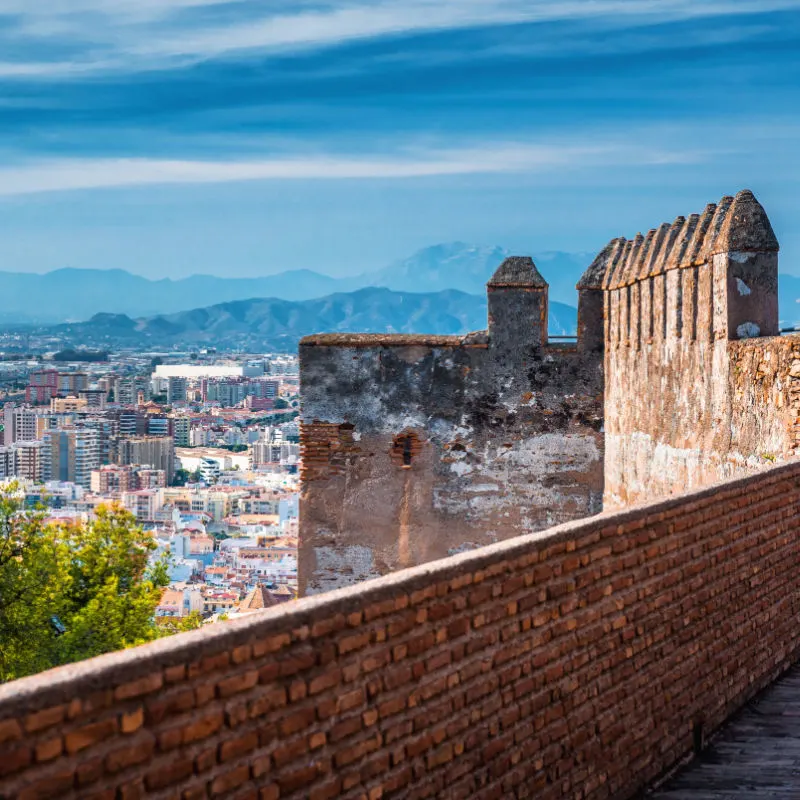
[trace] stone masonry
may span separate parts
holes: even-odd
[[[606,315],[605,504],[615,506],[681,492],[795,456],[800,418],[800,348],[795,337],[778,337],[777,275],[779,246],[764,210],[749,190],[707,206],[703,213],[679,218],[632,240],[615,239],[601,252],[587,273],[603,283]]]
[[[300,345],[301,392],[304,400],[301,439],[303,463],[299,555],[300,594],[314,594],[600,511],[603,486],[602,290],[587,280],[579,286],[579,335],[576,344],[557,344],[547,341],[548,286],[530,258],[514,257],[503,261],[488,284],[489,329],[464,336],[384,335],[318,335],[304,338]]]

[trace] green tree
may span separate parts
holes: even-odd
[[[147,563],[155,546],[151,536],[138,527],[132,514],[118,506],[98,507],[96,519],[87,524],[47,524],[41,511],[25,511],[13,488],[0,491],[0,680],[5,681],[63,664],[135,645],[157,638],[160,634],[154,620],[154,612],[169,576],[162,560],[149,569]]]
[[[176,618],[164,618],[159,625],[162,635],[171,635],[176,633],[189,631],[198,629],[202,626],[204,621],[202,615],[197,611],[192,611],[188,616]]]

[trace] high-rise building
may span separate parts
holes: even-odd
[[[19,441],[31,441],[37,439],[37,414],[35,410],[27,406],[16,406],[13,402],[9,402],[4,405],[4,445],[8,446]]]
[[[39,441],[23,441],[15,444],[13,448],[15,452],[15,474],[19,477],[25,478],[35,482],[41,482],[43,479],[43,466],[42,462],[43,442]]]
[[[12,477],[16,475],[16,449],[12,446],[2,446],[0,449],[0,480]]]
[[[172,418],[172,434],[176,447],[188,447],[190,443],[191,418],[187,416],[177,416]]]
[[[146,418],[146,434],[149,436],[173,436],[173,423],[172,419],[163,414],[148,414]]]
[[[88,388],[88,374],[84,372],[62,372],[58,374],[58,392],[62,397],[75,396],[80,392]]]
[[[99,438],[97,430],[89,428],[66,428],[47,432],[43,437],[42,458],[42,475],[44,480],[70,481],[89,489],[91,483],[91,472],[99,466]]]
[[[174,442],[171,436],[138,436],[134,437],[121,437],[117,443],[117,463],[123,465],[135,464],[142,465],[148,465],[153,468],[163,470],[166,475],[167,482],[171,483],[174,477]]]
[[[90,409],[102,410],[105,409],[107,400],[107,391],[98,387],[84,389],[78,393],[79,398],[86,401],[86,407]]]
[[[125,406],[134,406],[138,405],[139,395],[142,394],[145,402],[149,400],[151,396],[150,385],[150,379],[145,376],[136,376],[132,377],[115,377],[113,384],[113,395],[115,403]]]
[[[37,405],[48,403],[52,397],[58,393],[58,382],[59,376],[57,370],[39,370],[30,373],[28,386],[26,388],[26,402]]]
[[[167,402],[171,405],[178,403],[186,403],[187,381],[185,377],[175,376],[170,376],[168,380],[167,389]]]

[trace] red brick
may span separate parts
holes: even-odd
[[[92,745],[106,740],[112,737],[116,734],[118,727],[116,718],[109,718],[104,720],[86,725],[66,734],[65,739],[66,751],[72,755]]]
[[[341,677],[341,670],[335,669],[317,676],[310,681],[308,688],[309,695],[314,695],[339,684]]]
[[[35,756],[37,762],[43,762],[51,760],[62,754],[64,744],[60,735],[52,738],[38,742],[35,748]]]
[[[280,721],[280,730],[282,736],[288,736],[312,725],[316,716],[314,706],[310,706],[305,708],[296,710],[291,713]]]
[[[0,776],[2,776],[16,772],[29,765],[33,759],[33,754],[31,748],[24,744],[11,747],[4,750],[0,759]]]
[[[219,761],[224,762],[238,757],[255,749],[258,745],[258,734],[253,731],[236,738],[221,743],[219,747]]]
[[[223,795],[240,786],[244,783],[249,780],[249,767],[245,764],[237,767],[227,772],[217,776],[212,782],[210,788],[210,793],[212,797]]]
[[[62,704],[54,707],[47,708],[31,714],[26,717],[24,724],[25,730],[29,733],[38,731],[59,724],[65,719],[67,706]]]
[[[191,776],[193,772],[193,764],[192,759],[185,756],[177,756],[168,762],[160,765],[145,775],[145,785],[149,791],[155,791],[179,782]]]
[[[114,699],[117,701],[129,699],[141,696],[159,690],[163,685],[163,674],[159,671],[130,682],[121,685],[116,688],[114,692]]]
[[[316,766],[312,765],[308,765],[297,770],[279,776],[277,780],[282,794],[289,794],[313,782],[318,773]]]
[[[12,718],[0,721],[0,744],[22,738],[22,730],[18,720]]]
[[[251,770],[253,778],[258,778],[262,775],[270,771],[271,767],[271,754],[264,754],[251,759],[250,763],[251,765]]]
[[[155,748],[155,737],[149,731],[143,731],[138,734],[123,747],[111,751],[107,756],[105,762],[106,770],[112,773],[120,771],[128,767],[145,762],[151,758]]]
[[[27,786],[14,796],[18,800],[49,800],[63,793],[68,792],[73,788],[74,776],[73,770],[69,768],[64,768],[57,772],[52,772],[45,777],[40,778]]]
[[[167,717],[172,715],[181,713],[195,707],[195,694],[192,687],[182,687],[178,690],[170,693],[162,692],[155,696],[148,699],[145,705],[148,724],[157,724]]]
[[[122,715],[120,719],[120,728],[121,732],[126,734],[135,732],[142,727],[144,720],[144,708],[140,706],[135,709]]]
[[[249,690],[255,686],[258,682],[259,675],[257,670],[253,669],[243,673],[226,678],[218,682],[217,687],[217,693],[219,697],[225,698],[237,693]]]
[[[219,731],[223,724],[224,720],[222,710],[217,709],[209,712],[192,721],[183,729],[182,738],[183,743],[188,743],[206,738]]]
[[[231,653],[231,660],[233,664],[239,664],[243,663],[251,658],[252,648],[248,643],[234,648]]]

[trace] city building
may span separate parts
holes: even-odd
[[[18,406],[11,402],[4,404],[4,445],[8,446],[20,441],[31,441],[37,439],[37,412],[28,406]]]
[[[50,411],[53,413],[67,413],[80,411],[84,409],[88,406],[88,402],[84,397],[70,396],[65,397],[52,397],[50,400]]]
[[[48,431],[42,438],[42,475],[44,480],[64,481],[73,482],[86,488],[90,488],[92,471],[100,466],[98,433],[95,429],[68,428]]]
[[[167,401],[169,405],[182,404],[186,402],[187,396],[187,381],[185,377],[177,376],[172,376],[168,378],[167,387]]]
[[[190,444],[191,418],[187,416],[174,416],[172,419],[172,434],[176,447],[188,447]]]
[[[174,477],[175,446],[171,436],[134,436],[130,437],[121,437],[117,443],[116,463],[123,465],[147,465],[159,470],[163,470],[166,476],[167,483],[171,483]]]

